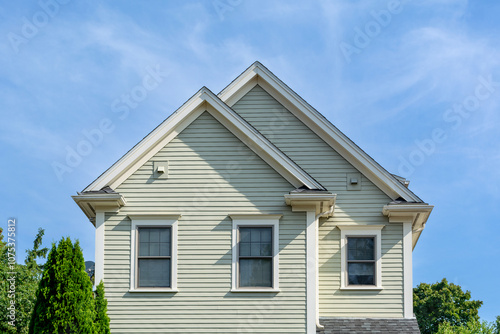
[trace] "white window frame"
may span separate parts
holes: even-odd
[[[252,214],[246,215],[238,214],[236,215],[230,215],[233,222],[232,225],[232,287],[231,292],[280,292],[279,287],[279,220],[283,215],[268,215]],[[266,227],[264,226],[273,227],[273,274],[272,287],[258,287],[254,288],[248,287],[240,288],[238,285],[238,234],[239,227]]]
[[[382,243],[381,230],[386,225],[336,225],[341,231],[340,245],[341,253],[341,290],[383,290],[382,281],[382,267],[381,244]],[[375,242],[375,285],[348,285],[347,258],[347,239],[350,237],[373,237]]]
[[[181,215],[161,214],[134,214],[128,216],[131,220],[131,231],[130,266],[130,285],[129,292],[177,292],[177,274],[178,226],[178,220]],[[137,287],[137,268],[138,264],[137,249],[137,232],[139,227],[167,227],[171,229],[171,286],[154,288],[150,287]]]

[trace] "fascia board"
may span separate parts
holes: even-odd
[[[311,106],[260,63],[256,62],[251,66],[219,94],[219,97],[230,105],[234,104],[232,96],[237,94],[249,81],[254,80],[257,75],[257,82],[260,85],[282,104],[305,124],[315,132],[350,163],[376,185],[386,194],[393,199],[401,197],[408,201],[415,202],[422,202],[422,200],[397,180],[387,171],[374,160],[370,157],[345,135],[321,115]]]

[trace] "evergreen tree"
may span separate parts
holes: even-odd
[[[43,274],[37,291],[35,305],[30,324],[29,334],[50,334],[55,333],[68,334],[72,333],[85,334],[94,334],[93,322],[95,313],[92,292],[92,285],[85,271],[83,255],[78,240],[74,245],[69,238],[62,238],[58,245],[53,244],[44,268]]]
[[[107,314],[107,300],[105,299],[104,286],[102,280],[96,288],[95,295],[95,309],[96,313],[94,325],[95,325],[95,334],[110,334],[110,330],[109,325],[110,320]]]

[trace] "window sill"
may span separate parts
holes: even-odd
[[[270,288],[268,289],[259,289],[240,288],[238,289],[231,289],[231,292],[234,293],[274,293],[278,293],[281,291],[278,289],[274,289]]]
[[[128,293],[142,293],[144,292],[149,293],[153,292],[154,293],[176,293],[179,291],[176,289],[129,289]]]
[[[341,287],[340,289],[341,291],[356,290],[364,290],[379,291],[383,290],[383,287],[379,286],[366,286],[361,285],[357,286],[351,286]]]

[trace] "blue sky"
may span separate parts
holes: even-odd
[[[17,218],[19,259],[23,259],[39,227],[46,230],[45,245],[69,235],[80,240],[86,259],[94,259],[94,230],[70,196],[81,190],[118,159],[201,87],[206,86],[217,93],[254,61],[258,59],[388,170],[411,179],[410,188],[435,207],[414,253],[414,282],[436,282],[444,277],[472,292],[473,298],[485,301],[479,315],[490,321],[500,314],[500,218],[500,112],[500,2],[456,0],[386,1],[253,1],[246,0],[125,2],[47,0],[39,2],[1,2],[0,7],[0,133],[1,226],[5,228],[9,217]],[[155,73],[157,79],[146,90],[140,88],[147,73]],[[68,158],[75,150],[85,156]],[[90,146],[84,144],[89,136],[94,139]]]

